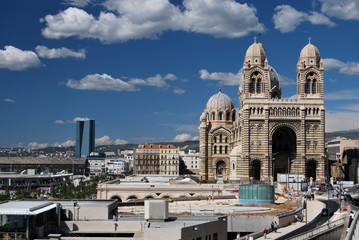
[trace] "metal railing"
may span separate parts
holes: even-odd
[[[354,218],[350,225],[349,229],[346,235],[345,240],[354,240],[359,238],[359,214],[358,210],[355,214]]]
[[[316,236],[320,235],[326,232],[334,230],[336,228],[343,226],[345,223],[345,218],[342,218],[337,220],[321,226],[319,227],[305,232],[294,236],[287,239],[294,240],[305,239],[309,239]]]
[[[0,239],[8,239],[21,240],[25,240],[26,238],[26,233],[24,232],[0,232]]]

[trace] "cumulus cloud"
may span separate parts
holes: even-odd
[[[83,59],[86,58],[86,54],[84,49],[82,49],[78,51],[74,51],[64,47],[58,48],[54,48],[50,49],[45,46],[37,46],[35,49],[39,57],[52,59],[57,58],[66,58],[71,57]]]
[[[5,102],[12,103],[15,103],[15,100],[8,98],[2,100]]]
[[[240,70],[237,74],[229,72],[230,73],[218,72],[214,72],[210,73],[205,69],[201,69],[199,72],[199,77],[203,80],[208,80],[217,81],[222,85],[229,85],[233,86],[234,85],[238,85],[240,81],[242,75]]]
[[[173,140],[173,141],[178,142],[182,142],[192,140],[194,141],[199,139],[199,137],[197,136],[191,136],[190,134],[184,133],[182,134],[178,134]]]
[[[119,91],[117,92],[126,91],[137,91],[141,90],[136,86],[148,86],[155,87],[163,89],[171,88],[167,81],[173,81],[177,79],[176,75],[170,74],[163,76],[157,73],[155,76],[146,78],[145,79],[139,78],[132,78],[127,81],[125,81],[119,78],[113,78],[112,76],[105,74],[99,75],[101,74],[93,74],[86,76],[80,80],[73,80],[71,79],[67,81],[66,85],[67,87],[82,90],[87,90],[110,91]]]
[[[50,38],[57,39],[70,37],[98,39],[104,43],[119,42],[143,38],[152,39],[157,39],[164,31],[182,31],[206,34],[216,37],[223,38],[234,38],[246,36],[252,32],[265,32],[264,25],[258,21],[256,14],[256,8],[245,3],[241,4],[233,0],[224,0],[220,1],[208,0],[183,0],[182,6],[176,6],[167,0],[107,0],[102,4],[107,10],[100,12],[98,17],[88,13],[84,10],[73,7],[68,8],[55,15],[48,15],[40,20],[46,23],[46,27],[42,29],[42,33],[45,37]]]
[[[76,80],[69,79],[66,84],[67,87],[82,90],[88,90],[109,91],[135,91],[139,90],[134,85],[124,81],[118,78],[114,78],[109,75],[105,74],[99,75],[101,74],[95,74],[91,75],[88,75],[78,81]]]
[[[347,130],[352,129],[353,125],[358,127],[359,125],[359,112],[355,112],[337,111],[327,111],[326,114],[326,122],[325,124],[326,132],[330,132],[343,130]]]
[[[359,20],[359,1],[355,0],[339,0],[341,1],[335,0],[319,0],[322,4],[321,9],[322,12],[329,16],[334,17],[341,19],[348,20]]]
[[[62,143],[56,144],[54,144],[60,147],[66,147],[75,146],[76,143],[75,140],[68,140]]]
[[[339,69],[339,72],[346,75],[352,75],[359,76],[359,62],[347,62],[345,63],[339,60],[331,58],[326,58],[328,59],[323,59],[324,65],[325,70],[335,69]]]
[[[95,140],[95,144],[98,145],[108,145],[112,144],[112,141],[109,136],[104,136],[100,138],[96,138]]]
[[[12,46],[6,46],[5,45],[4,50],[0,50],[0,68],[3,68],[8,69],[14,71],[19,71],[24,70],[28,68],[38,67],[42,64],[41,63],[37,55],[32,51],[24,51]]]
[[[62,120],[56,120],[55,123],[58,124],[64,124],[66,123]]]
[[[308,21],[315,25],[326,25],[332,27],[336,25],[329,18],[322,14],[314,11],[307,13],[299,11],[289,5],[279,5],[274,9],[276,12],[273,17],[273,20],[275,25],[275,29],[279,30],[281,33],[285,33],[294,31],[302,22]]]
[[[113,142],[117,145],[123,145],[128,143],[128,141],[121,139],[117,139]]]
[[[325,97],[326,100],[359,100],[359,93],[358,95],[359,89],[350,89],[348,90],[340,90],[333,92],[325,93],[324,97]]]
[[[48,145],[48,143],[43,143],[31,142],[28,144],[28,148],[29,147],[32,149],[46,148]]]

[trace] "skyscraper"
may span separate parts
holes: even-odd
[[[95,120],[86,120],[84,121],[76,121],[76,142],[75,153],[76,157],[86,157],[92,152],[95,150]]]

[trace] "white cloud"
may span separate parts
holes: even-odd
[[[356,104],[346,104],[340,107],[343,109],[354,111],[355,111],[359,112],[359,105],[358,103]],[[359,97],[358,98],[359,100]]]
[[[333,22],[327,17],[320,13],[313,11],[312,10],[309,14],[304,12],[298,11],[289,5],[279,5],[274,9],[276,12],[273,17],[273,20],[275,25],[275,29],[279,30],[281,33],[285,33],[294,31],[302,22],[308,21],[315,25],[327,25],[331,27],[335,26],[335,23]]]
[[[75,140],[68,140],[64,142],[59,144],[55,144],[63,147],[65,147],[75,146],[76,143]]]
[[[117,139],[113,142],[117,145],[123,145],[128,143],[128,141],[121,139]]]
[[[99,75],[101,74],[94,74],[92,75],[88,75],[80,80],[81,81],[73,80],[68,80],[66,84],[67,87],[82,90],[88,90],[109,91],[135,91],[139,90],[134,85],[124,81],[118,78],[114,78],[109,75],[105,74]]]
[[[32,51],[24,51],[12,46],[5,46],[4,49],[6,50],[0,50],[0,68],[4,68],[15,71],[26,70],[24,69],[35,67],[39,67],[41,64],[39,59],[37,55]]]
[[[346,75],[352,75],[359,76],[359,62],[347,62],[345,63],[339,60],[331,58],[326,58],[328,59],[323,59],[324,65],[325,70],[336,69],[336,68],[339,69],[339,72]]]
[[[182,142],[192,140],[197,140],[200,138],[197,136],[193,136],[193,138],[190,134],[184,133],[182,134],[180,134],[176,136],[173,140],[173,141],[178,142]]]
[[[32,149],[46,148],[48,145],[48,143],[43,143],[31,142],[28,144],[28,148],[29,147]]]
[[[359,1],[357,0],[320,0],[322,4],[321,11],[327,15],[333,17],[346,20],[359,20]]]
[[[2,100],[5,102],[12,103],[15,103],[15,100],[8,98]]]
[[[76,117],[72,120],[68,120],[67,122],[71,123],[75,123],[77,121],[83,121],[90,120],[90,118],[84,117]]]
[[[359,89],[350,89],[348,90],[340,90],[333,92],[326,93],[324,94],[325,100],[359,100],[359,93],[358,95]]]
[[[57,58],[64,58],[71,57],[83,59],[86,58],[86,54],[84,49],[82,49],[78,51],[74,51],[64,47],[58,48],[54,48],[50,49],[45,46],[37,46],[35,49],[39,57],[52,59]]]
[[[226,85],[231,85],[231,86],[235,85],[239,85],[242,74],[241,75],[241,70],[236,74],[229,72],[230,73],[218,72],[214,72],[210,73],[205,69],[203,69],[199,71],[200,77],[203,80],[208,80],[219,81],[219,84]]]
[[[64,124],[66,123],[62,120],[56,120],[55,123],[58,124]]]
[[[98,145],[108,145],[112,144],[113,141],[111,140],[109,136],[103,136],[103,137],[95,139],[95,144]]]
[[[186,91],[180,88],[176,87],[175,88],[173,92],[176,94],[177,94],[181,95],[185,93]]]
[[[333,112],[331,111],[327,111],[326,114],[326,121],[325,126],[326,128],[326,132],[330,132],[344,130],[348,130],[353,128],[353,125],[358,128],[359,124],[359,112],[353,112],[337,111]]]
[[[280,81],[280,85],[286,86],[291,85],[296,85],[297,83],[297,81],[291,78],[281,75],[279,75]]]
[[[79,81],[71,79],[67,81],[66,85],[67,87],[82,90],[87,90],[110,91],[137,91],[141,90],[136,86],[148,86],[155,87],[163,89],[167,89],[171,87],[170,86],[167,81],[174,81],[178,78],[172,74],[168,74],[164,76],[157,74],[155,76],[146,78],[145,79],[139,78],[132,78],[127,81],[125,81],[119,78],[113,78],[112,76],[105,74],[99,75],[101,74],[91,74],[93,75],[88,75]],[[125,76],[121,78],[126,78]]]
[[[220,37],[233,38],[246,36],[252,32],[265,32],[264,25],[258,21],[255,7],[239,3],[234,0],[224,0],[220,1],[208,0],[184,0],[181,6],[176,6],[172,4],[167,0],[107,0],[103,4],[107,11],[101,11],[98,17],[92,15],[83,10],[77,8],[71,7],[55,15],[47,15],[41,21],[46,22],[46,27],[42,29],[42,33],[45,37],[57,39],[74,36],[80,38],[89,38],[98,39],[103,42],[107,43],[116,42],[122,42],[130,40],[146,38],[151,39],[157,39],[164,31],[182,31],[206,34],[216,37]]]

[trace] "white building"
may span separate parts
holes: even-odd
[[[129,173],[129,163],[124,160],[126,159],[119,158],[117,159],[106,159],[106,170],[107,174],[114,175],[128,175]]]
[[[189,149],[187,153],[184,151],[180,151],[180,157],[183,161],[189,171],[191,171],[196,174],[198,174],[200,169],[199,166],[200,157],[200,153],[195,150],[193,150]]]

